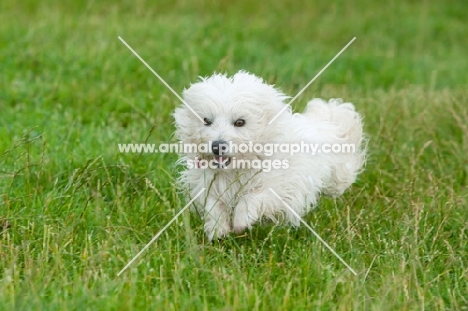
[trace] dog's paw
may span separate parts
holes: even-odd
[[[246,201],[239,202],[234,211],[233,224],[233,228],[235,233],[241,233],[252,226],[259,218],[258,212],[256,208],[251,205],[250,209]]]
[[[205,223],[204,227],[205,233],[208,238],[210,241],[216,238],[219,239],[223,238],[232,231],[229,221],[223,220],[225,221],[216,221],[212,219],[208,219]]]

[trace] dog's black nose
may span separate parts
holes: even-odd
[[[213,141],[211,146],[212,152],[214,155],[221,156],[227,153],[229,145],[227,142],[223,141]]]

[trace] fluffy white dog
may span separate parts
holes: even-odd
[[[176,137],[185,144],[196,144],[199,148],[186,151],[178,162],[188,167],[180,176],[181,185],[189,190],[192,197],[205,188],[204,192],[196,201],[195,207],[205,220],[205,231],[209,239],[220,238],[233,231],[241,232],[261,219],[281,220],[296,226],[300,224],[299,220],[284,203],[290,207],[299,215],[304,215],[315,206],[321,193],[338,197],[354,182],[365,161],[361,118],[352,104],[333,99],[328,102],[320,99],[311,100],[303,114],[293,114],[284,101],[289,97],[254,75],[241,71],[231,77],[221,74],[216,74],[192,85],[182,94],[189,107],[181,106],[175,110]],[[283,199],[284,204],[272,192],[270,188]],[[200,121],[196,114],[205,121]]]

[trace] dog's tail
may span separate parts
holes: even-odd
[[[330,99],[328,103],[321,99],[313,99],[308,104],[304,114],[309,121],[314,123],[314,127],[321,138],[322,150],[321,156],[327,161],[332,169],[329,178],[323,181],[324,185],[323,192],[328,195],[335,196],[341,195],[351,184],[355,182],[357,176],[362,170],[365,163],[366,148],[363,133],[363,129],[361,116],[355,111],[353,103],[343,103],[341,99]]]

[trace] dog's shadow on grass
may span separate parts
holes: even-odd
[[[289,251],[301,240],[307,238],[306,233],[300,228],[296,228],[284,226],[277,226],[273,224],[259,224],[239,234],[230,234],[222,239],[217,239],[209,242],[202,231],[196,233],[199,253],[202,256],[208,256],[212,258],[220,264],[224,261],[227,263],[234,261],[242,265],[243,263],[249,265],[255,264],[262,265],[274,259],[277,262],[283,262],[289,255]]]
[[[311,245],[315,239],[307,228],[303,226],[295,227],[264,221],[256,224],[251,228],[239,234],[231,233],[222,239],[208,240],[203,230],[203,221],[198,217],[192,214],[189,218],[191,235],[190,243],[192,248],[195,252],[193,255],[201,260],[209,260],[215,265],[222,265],[237,264],[241,266],[262,266],[274,262],[279,265],[298,259],[309,254]],[[313,213],[304,219],[309,223],[313,221]],[[316,212],[321,211],[317,207]]]

